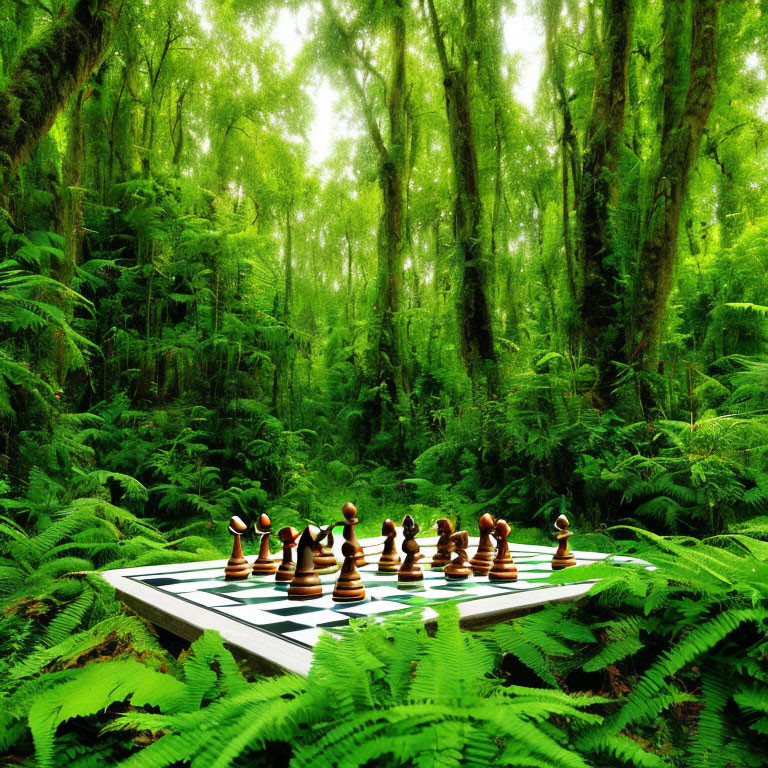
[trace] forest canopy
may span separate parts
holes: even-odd
[[[399,765],[764,766],[768,720],[768,6],[767,0],[229,0],[0,0],[0,761],[29,766]],[[187,646],[160,633],[115,600],[99,569],[225,558],[229,517],[269,515],[275,527],[330,523],[349,499],[359,509],[361,535],[378,535],[383,519],[413,514],[424,531],[445,516],[474,535],[482,513],[509,521],[514,542],[550,544],[554,517],[567,512],[580,549],[639,554],[660,568],[627,575],[604,569],[589,601],[542,610],[475,635],[460,631],[453,611],[442,611],[434,638],[414,618],[355,628],[339,643],[320,643],[310,677],[254,678],[212,633]],[[200,737],[218,730],[224,751]]]

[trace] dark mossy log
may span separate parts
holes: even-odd
[[[13,173],[29,155],[49,129],[69,98],[85,80],[102,57],[108,44],[122,4],[117,0],[79,0],[70,12],[52,23],[45,33],[22,52],[15,64],[7,84],[0,94],[0,167],[4,177],[10,169]]]

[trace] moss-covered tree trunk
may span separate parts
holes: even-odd
[[[84,82],[105,51],[121,6],[120,0],[78,0],[70,12],[52,24],[45,34],[21,53],[16,62],[7,84],[0,92],[0,177],[7,179],[29,155],[49,129],[69,98]]]
[[[606,0],[603,7],[601,43],[595,47],[595,73],[592,105],[585,138],[584,156],[577,197],[578,246],[583,276],[583,287],[579,304],[585,353],[597,368],[596,396],[599,402],[609,402],[613,378],[612,361],[622,358],[624,348],[619,257],[615,250],[611,225],[611,213],[618,200],[619,189],[617,170],[622,145],[626,107],[627,80],[632,28],[633,3],[626,0]]]
[[[691,173],[696,163],[703,133],[715,99],[717,66],[717,37],[720,0],[695,0],[689,17],[685,5],[674,0],[666,0],[664,7],[664,106],[660,152],[648,229],[642,250],[640,266],[635,282],[631,318],[632,357],[642,356],[647,364],[653,364],[657,356],[662,324],[672,283],[681,214]]]
[[[478,163],[470,101],[470,54],[465,46],[459,53],[457,63],[448,56],[440,23],[433,0],[429,0],[428,5],[433,38],[441,65],[455,183],[454,211],[457,255],[461,270],[458,310],[462,355],[468,373],[474,382],[480,376],[485,376],[489,391],[495,392],[498,376],[490,307],[487,294],[488,278],[488,261],[483,230],[483,211]],[[465,26],[471,31],[474,25],[475,9],[473,0],[464,0]]]

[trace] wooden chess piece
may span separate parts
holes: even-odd
[[[451,541],[451,537],[454,532],[454,527],[450,520],[443,518],[436,521],[435,527],[439,535],[436,551],[432,559],[431,565],[433,569],[441,569],[451,562],[451,557],[454,547]]]
[[[261,537],[260,547],[258,556],[253,565],[252,572],[257,575],[263,575],[272,574],[277,571],[277,564],[271,559],[270,552],[269,542],[272,531],[270,518],[265,514],[261,514],[256,528]]]
[[[248,578],[252,568],[243,555],[241,536],[247,529],[246,524],[237,516],[233,516],[230,521],[228,528],[229,532],[234,536],[233,548],[231,556],[228,561],[225,568],[225,580],[243,580]]]
[[[378,571],[384,573],[393,573],[398,571],[401,559],[396,550],[396,527],[392,520],[388,518],[384,522],[382,526],[382,536],[386,537],[382,554],[378,562]]]
[[[283,546],[283,559],[276,573],[275,582],[289,582],[293,579],[296,567],[292,560],[292,549],[296,547],[296,541],[300,535],[298,529],[291,527],[283,527],[277,533],[277,537]]]
[[[358,549],[354,526],[357,521],[354,515],[356,511],[352,503],[344,506],[343,512],[349,524],[344,526],[344,542],[341,548],[344,561],[333,591],[333,601],[338,602],[353,602],[363,600],[365,596],[365,589],[356,564]]]
[[[416,561],[421,558],[419,545],[415,538],[420,529],[414,518],[410,515],[406,515],[403,521],[403,532],[404,540],[402,546],[402,550],[405,555],[405,559],[402,564],[398,572],[398,582],[414,582],[423,580],[423,573]]]
[[[560,570],[567,567],[575,566],[577,563],[573,554],[569,549],[569,544],[568,539],[573,535],[569,528],[569,522],[567,517],[562,513],[555,522],[554,527],[557,532],[556,536],[558,543],[558,547],[552,559],[552,570]]]
[[[512,529],[504,519],[496,520],[493,535],[497,542],[497,553],[489,573],[489,581],[512,581],[518,579],[518,573],[517,568],[509,552],[509,547],[507,538]]]
[[[342,534],[345,541],[350,541],[355,548],[355,566],[360,567],[367,565],[362,548],[357,539],[354,526],[358,523],[357,514],[357,510],[354,504],[347,502],[342,509],[342,514],[344,518],[342,522],[344,526]]]
[[[495,549],[491,540],[491,536],[495,526],[495,519],[488,513],[482,515],[479,521],[480,538],[477,551],[474,556],[470,561],[470,565],[475,576],[482,576],[488,574],[493,562]]]
[[[468,531],[458,531],[451,535],[450,540],[454,548],[455,554],[455,559],[444,568],[444,574],[447,580],[462,580],[467,578],[470,574],[472,570],[468,561],[467,549],[469,542]]]
[[[314,567],[313,548],[316,538],[320,533],[319,529],[311,525],[306,527],[299,538],[296,569],[292,580],[288,588],[288,599],[295,600],[305,600],[314,598],[322,595],[322,587],[319,575],[315,571]]]
[[[321,531],[315,543],[313,553],[315,568],[319,570],[337,566],[338,562],[332,550],[333,544],[333,535],[332,530],[335,525],[331,524]],[[325,540],[328,544],[322,544]]]

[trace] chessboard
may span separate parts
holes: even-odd
[[[432,570],[429,565],[438,537],[418,538],[422,554],[423,583],[399,584],[396,573],[378,573],[376,563],[384,541],[380,538],[359,540],[369,564],[358,568],[367,592],[363,601],[348,603],[333,602],[332,595],[338,572],[321,574],[323,596],[303,601],[288,600],[288,585],[276,583],[273,576],[251,576],[245,581],[225,581],[223,572],[227,560],[121,569],[103,572],[103,577],[115,587],[119,598],[148,620],[192,641],[204,629],[217,629],[234,650],[252,661],[257,669],[271,672],[281,668],[306,675],[311,663],[312,649],[323,631],[333,634],[355,619],[375,620],[405,610],[418,610],[427,624],[436,618],[435,605],[448,601],[456,602],[463,627],[480,627],[512,618],[546,603],[573,600],[587,593],[594,579],[565,584],[551,584],[553,548],[509,543],[519,574],[516,582],[490,582],[487,576],[471,576],[463,581],[448,581],[441,570]],[[610,556],[603,553],[574,551],[577,566],[604,561]],[[611,557],[618,564],[632,562],[648,567],[647,562],[629,557]],[[470,537],[470,547],[477,546],[478,538]],[[339,537],[334,550],[341,546]]]

